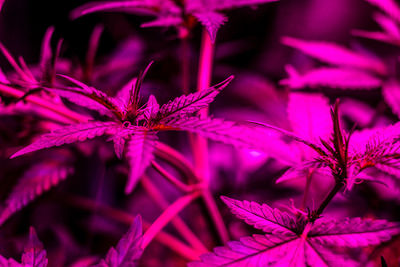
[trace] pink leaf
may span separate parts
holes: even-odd
[[[0,255],[0,267],[23,267],[23,265],[22,265],[16,261],[12,259],[7,259]]]
[[[233,77],[232,75],[225,80],[220,83],[213,86],[207,89],[202,90],[195,93],[190,94],[186,96],[184,95],[174,99],[163,105],[160,109],[160,116],[163,122],[177,117],[181,117],[192,114],[209,105],[219,93],[222,90],[232,81]]]
[[[228,242],[227,247],[216,247],[212,253],[203,254],[200,261],[189,263],[189,267],[222,266],[233,266],[237,267],[244,266],[260,267],[265,266],[275,266],[302,267],[306,266],[317,267],[323,266],[327,267],[338,266],[360,266],[356,261],[350,260],[346,254],[336,254],[336,248],[346,247],[355,248],[378,244],[387,241],[394,235],[400,233],[400,224],[392,223],[382,220],[363,220],[359,218],[347,219],[341,221],[320,219],[313,223],[308,222],[306,218],[302,218],[293,214],[288,214],[272,208],[265,204],[261,205],[254,202],[240,201],[222,197],[233,213],[251,225],[266,232],[266,235],[254,235],[250,237],[244,237],[237,241]]]
[[[144,173],[146,169],[150,164],[154,157],[153,153],[157,139],[156,132],[144,129],[141,131],[136,131],[134,135],[130,139],[128,143],[127,152],[127,156],[129,160],[130,166],[130,170],[127,184],[125,189],[125,193],[128,194],[132,192],[138,181]]]
[[[70,125],[57,129],[50,133],[45,134],[39,137],[38,139],[28,146],[20,150],[15,153],[10,157],[11,159],[22,155],[28,153],[43,149],[48,148],[55,146],[60,146],[64,144],[70,144],[79,141],[84,141],[98,136],[115,134],[116,131],[120,128],[120,124],[115,122],[87,122],[89,123],[74,124]]]
[[[318,142],[320,138],[324,139],[328,139],[331,135],[333,131],[330,112],[329,99],[320,94],[292,93],[290,93],[289,97],[288,110],[287,110],[290,123],[294,133],[305,139],[315,142]]]
[[[30,230],[29,240],[27,245],[25,246],[21,261],[23,266],[26,267],[46,267],[48,263],[48,261],[46,257],[46,252],[43,248],[42,244],[39,240],[33,227],[31,227]]]
[[[350,69],[328,68],[320,68],[309,71],[302,75],[299,74],[295,75],[291,74],[289,78],[281,81],[281,84],[287,85],[292,88],[317,87],[323,86],[327,87],[343,89],[372,89],[380,87],[382,83],[380,79],[366,72],[358,70]],[[290,74],[294,72],[290,72]]]
[[[232,213],[236,215],[238,218],[243,219],[246,223],[264,231],[278,236],[295,237],[295,235],[293,231],[296,227],[296,218],[292,215],[285,212],[282,212],[277,209],[274,209],[265,204],[261,205],[255,202],[243,201],[236,200],[223,196],[221,198],[230,209]]]
[[[227,21],[227,19],[224,15],[217,12],[211,11],[197,11],[193,13],[193,14],[206,29],[210,36],[211,42],[215,42],[217,30]]]
[[[354,67],[373,71],[379,74],[386,74],[387,70],[385,64],[378,59],[362,54],[352,51],[346,48],[333,43],[326,42],[320,41],[305,41],[300,39],[289,37],[285,37],[281,40],[284,44],[297,49],[308,55],[317,59],[321,61],[335,65],[341,66]]]
[[[122,128],[115,133],[109,140],[112,140],[114,144],[114,147],[115,153],[120,160],[122,158],[125,145],[127,139],[135,133],[135,130],[139,128],[140,127],[135,127],[129,126],[131,127],[126,127]]]
[[[383,220],[378,220],[355,218],[347,218],[340,220],[317,220],[313,226],[312,229],[308,235],[309,239],[325,246],[350,247],[356,248],[357,247],[363,247],[371,245],[376,245],[391,239],[391,237],[400,233],[400,223],[394,223]]]
[[[195,117],[189,118],[178,118],[164,123],[164,124],[168,130],[182,130],[192,132],[213,140],[232,145],[237,147],[261,149],[263,147],[269,144],[264,142],[268,134],[255,134],[253,128],[239,125],[233,122],[215,118],[206,118],[202,119]],[[156,127],[155,129],[163,130],[164,126]]]
[[[108,11],[118,11],[130,13],[128,12],[139,9],[140,10],[145,10],[149,13],[154,15],[156,9],[160,12],[168,13],[172,13],[179,14],[179,8],[175,5],[173,1],[167,0],[148,0],[144,1],[134,0],[130,0],[128,1],[106,1],[90,2],[77,8],[71,12],[71,18],[75,19],[85,15],[97,12]],[[133,13],[138,13],[137,11]]]
[[[153,96],[155,95],[150,95],[149,99],[143,112],[144,112],[144,118],[148,121],[150,121],[156,118],[157,115],[159,110],[159,103],[158,105],[156,98]]]
[[[382,88],[382,93],[385,101],[389,106],[392,110],[394,114],[396,114],[400,119],[400,84],[398,81],[392,80],[385,83]]]
[[[400,22],[400,8],[397,3],[393,0],[365,0],[368,2],[373,5],[377,6],[389,15],[394,19]]]
[[[0,225],[13,214],[47,191],[67,178],[73,171],[71,167],[59,164],[60,162],[49,160],[49,161],[37,164],[28,170],[13,189],[5,202],[4,208],[0,211]]]
[[[108,252],[105,260],[101,260],[100,264],[96,265],[98,267],[134,267],[138,266],[138,262],[143,252],[141,248],[142,236],[142,226],[141,217],[137,216],[134,220],[130,228],[126,234],[121,238],[116,247],[116,248],[112,247]]]

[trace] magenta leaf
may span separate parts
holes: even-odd
[[[226,197],[222,197],[223,201],[228,205],[232,212],[247,223],[267,233],[263,235],[256,235],[241,238],[240,241],[230,241],[226,247],[216,247],[212,253],[203,254],[200,261],[190,263],[189,267],[206,266],[287,266],[291,267],[304,266],[318,267],[323,266],[329,267],[336,266],[358,266],[360,265],[343,254],[338,254],[336,248],[348,247],[355,248],[378,244],[387,241],[393,236],[400,233],[400,224],[392,223],[382,220],[375,220],[355,218],[342,220],[320,219],[313,223],[309,222],[304,218],[274,209],[265,204],[260,205],[254,202],[234,200]]]
[[[119,123],[113,122],[89,122],[87,123],[73,124],[59,128],[50,133],[45,134],[41,136],[35,141],[31,144],[15,153],[10,157],[11,159],[25,154],[39,150],[56,146],[60,146],[64,144],[69,144],[80,141],[84,141],[98,136],[107,135],[112,135],[116,133],[120,127],[121,127]]]
[[[178,117],[184,117],[188,115],[191,115],[196,112],[203,108],[207,107],[214,99],[232,80],[235,76],[230,76],[225,80],[220,83],[213,86],[207,89],[202,90],[195,93],[190,94],[186,96],[184,95],[174,99],[165,104],[160,108],[159,113],[160,111],[161,123]]]
[[[108,252],[105,259],[100,262],[96,267],[134,267],[138,266],[138,262],[143,252],[141,247],[142,237],[142,226],[141,217],[137,216],[134,220],[130,228],[126,234],[121,238],[116,247],[116,248],[112,247]]]
[[[384,74],[387,72],[386,67],[383,62],[376,58],[355,52],[346,48],[333,43],[326,42],[320,41],[305,41],[300,39],[289,37],[285,37],[281,40],[284,44],[297,49],[308,55],[317,59],[321,61],[335,65],[345,67],[343,66],[359,68],[372,71],[378,74]]]
[[[28,244],[24,247],[24,252],[21,259],[22,265],[28,267],[46,267],[48,263],[48,261],[46,257],[46,252],[43,248],[42,244],[39,240],[33,227],[31,227],[30,230],[29,239]]]
[[[159,127],[155,127],[155,129],[163,130],[165,127],[169,130],[182,130],[192,132],[213,140],[239,147],[261,149],[264,145],[268,147],[268,144],[264,144],[263,140],[268,135],[265,133],[257,135],[250,127],[240,125],[234,122],[224,120],[215,118],[206,118],[202,119],[195,117],[190,117],[188,118],[174,119],[164,123],[164,126]]]
[[[389,15],[394,19],[400,22],[400,8],[398,4],[393,0],[365,0],[369,3],[378,7]]]
[[[155,119],[159,111],[159,103],[158,105],[156,98],[153,96],[155,95],[150,95],[150,96],[146,105],[146,106],[143,111],[144,115],[144,118],[149,122]]]
[[[179,11],[178,7],[174,3],[173,1],[167,0],[153,0],[145,1],[131,0],[129,1],[104,1],[90,2],[72,11],[71,16],[74,19],[92,13],[104,11],[118,11],[127,12],[131,10],[139,9],[145,10],[150,13],[154,13],[157,9],[165,12],[174,13],[178,13]]]
[[[71,167],[57,161],[50,160],[38,164],[29,169],[19,181],[17,185],[12,190],[5,202],[3,209],[0,210],[0,225],[4,223],[9,217],[32,201],[36,198],[60,183],[60,182],[64,180],[71,174],[73,170]]]
[[[121,159],[123,155],[126,140],[130,138],[130,136],[134,134],[137,127],[135,127],[129,126],[131,127],[126,127],[122,128],[114,134],[109,138],[109,142],[111,140],[113,141],[115,153],[119,159]]]
[[[130,194],[133,190],[139,180],[144,173],[146,169],[150,164],[154,157],[153,153],[157,139],[156,132],[144,129],[137,131],[133,134],[128,142],[127,151],[127,155],[129,162],[130,166],[130,170],[127,184],[125,190],[125,194]]]
[[[204,11],[200,12],[194,12],[193,14],[205,28],[209,34],[212,42],[215,42],[217,31],[227,20],[227,17],[217,12],[211,11]]]
[[[288,86],[295,89],[299,88],[312,87],[318,87],[322,86],[341,89],[370,89],[379,88],[382,83],[380,79],[366,72],[360,70],[340,68],[320,68],[309,71],[302,75],[299,74],[293,70],[289,71],[289,78],[282,80],[280,83]]]
[[[243,219],[246,223],[266,232],[279,236],[283,236],[294,237],[295,235],[292,230],[292,229],[296,228],[296,218],[292,215],[285,212],[281,212],[280,210],[272,208],[265,204],[261,205],[255,202],[241,201],[222,196],[221,198],[224,202],[230,209],[232,213],[236,215],[238,218]]]

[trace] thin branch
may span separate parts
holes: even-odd
[[[203,253],[207,252],[208,250],[204,245],[198,238],[181,218],[178,215],[171,221],[175,228],[186,241],[193,247],[197,250]],[[147,192],[161,209],[164,210],[168,208],[169,204],[162,194],[150,179],[147,175],[143,175],[141,181],[142,185]]]
[[[181,197],[172,204],[155,220],[144,234],[142,239],[142,243],[141,248],[145,249],[156,235],[183,209],[188,205],[195,199],[200,196],[200,192],[194,192],[192,193]]]
[[[63,196],[63,201],[68,204],[78,208],[96,212],[97,213],[114,220],[127,225],[131,225],[136,217],[124,211],[116,209],[107,205],[99,203],[91,199],[86,198],[77,196]],[[156,240],[170,249],[188,260],[198,260],[202,252],[196,250],[188,246],[173,236],[165,232],[161,231],[155,236],[155,240]],[[151,224],[143,220],[144,229],[148,229]]]

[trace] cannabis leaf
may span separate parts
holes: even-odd
[[[111,135],[115,133],[123,126],[115,122],[96,122],[92,122],[76,124],[69,125],[55,130],[50,133],[42,135],[38,139],[28,146],[20,150],[13,154],[10,158],[14,158],[22,155],[28,153],[50,147],[56,146],[60,146],[64,144],[70,144],[79,141],[83,141],[107,134]]]
[[[142,226],[141,217],[137,216],[134,220],[130,228],[126,234],[122,237],[115,248],[111,247],[108,252],[105,259],[101,260],[99,264],[95,265],[97,267],[133,267],[138,266],[138,262],[143,252],[141,248],[142,234]]]
[[[52,187],[58,184],[65,179],[72,173],[72,168],[64,163],[54,160],[48,160],[48,161],[36,164],[28,170],[18,182],[18,183],[12,190],[5,202],[2,209],[0,209],[0,225],[12,215],[37,197],[41,195]]]
[[[393,236],[400,233],[400,224],[388,222],[384,220],[375,220],[355,218],[348,218],[340,220],[328,219],[319,219],[311,224],[306,218],[272,208],[265,204],[261,205],[255,202],[243,201],[222,197],[222,199],[236,216],[258,229],[264,231],[265,235],[255,235],[241,238],[240,241],[230,241],[226,247],[216,247],[212,253],[203,254],[200,261],[190,263],[189,267],[202,266],[317,266],[359,266],[357,262],[349,258],[344,254],[338,254],[336,248],[357,248],[371,245],[375,245],[388,240]]]
[[[156,132],[143,129],[143,131],[138,131],[133,134],[130,139],[128,143],[127,153],[127,157],[130,163],[130,170],[128,180],[128,182],[126,186],[125,193],[128,194],[132,192],[139,179],[144,173],[146,169],[154,158],[153,150],[154,151],[157,139]]]
[[[240,147],[248,147],[255,148],[262,144],[261,139],[266,135],[260,135],[257,139],[252,133],[251,128],[228,121],[211,118],[198,118],[196,114],[199,110],[208,106],[214,99],[232,80],[233,75],[220,83],[195,93],[173,99],[160,107],[154,96],[150,96],[146,104],[140,106],[140,87],[146,73],[151,64],[151,62],[144,71],[140,73],[130,91],[126,88],[114,98],[107,95],[100,91],[72,78],[65,76],[61,76],[79,87],[78,88],[62,87],[50,90],[80,105],[99,111],[105,111],[113,115],[108,118],[115,121],[95,121],[65,126],[43,135],[31,144],[13,154],[11,158],[42,149],[85,140],[104,135],[111,136],[107,139],[114,142],[114,149],[117,156],[122,159],[124,148],[127,142],[127,157],[130,164],[130,172],[125,192],[130,193],[153,159],[153,154],[157,140],[157,131],[180,130],[196,133],[211,139]],[[87,105],[88,101],[91,101],[97,105]]]
[[[29,239],[27,244],[25,245],[24,252],[21,259],[21,264],[12,259],[6,259],[0,255],[0,266],[3,267],[46,267],[48,263],[46,256],[46,252],[43,248],[42,244],[39,240],[33,227],[30,227]]]

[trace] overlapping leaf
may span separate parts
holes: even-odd
[[[138,262],[143,252],[141,248],[142,234],[142,226],[141,217],[137,216],[134,220],[130,228],[126,234],[122,237],[115,248],[114,247],[110,248],[106,256],[107,257],[95,266],[97,267],[133,267],[138,266]]]
[[[277,266],[287,267],[308,266],[316,267],[323,266],[329,267],[336,266],[360,266],[357,262],[342,254],[338,254],[334,247],[355,248],[378,244],[389,240],[392,236],[400,233],[400,224],[392,223],[382,220],[365,220],[358,218],[339,220],[320,219],[313,223],[307,222],[304,218],[300,219],[293,214],[289,214],[272,208],[265,204],[261,205],[255,202],[241,201],[223,197],[223,201],[229,206],[232,212],[249,224],[266,232],[266,235],[256,235],[242,238],[238,241],[229,242],[226,247],[216,247],[212,253],[207,253],[201,256],[201,261],[189,263],[189,267],[222,266]]]

